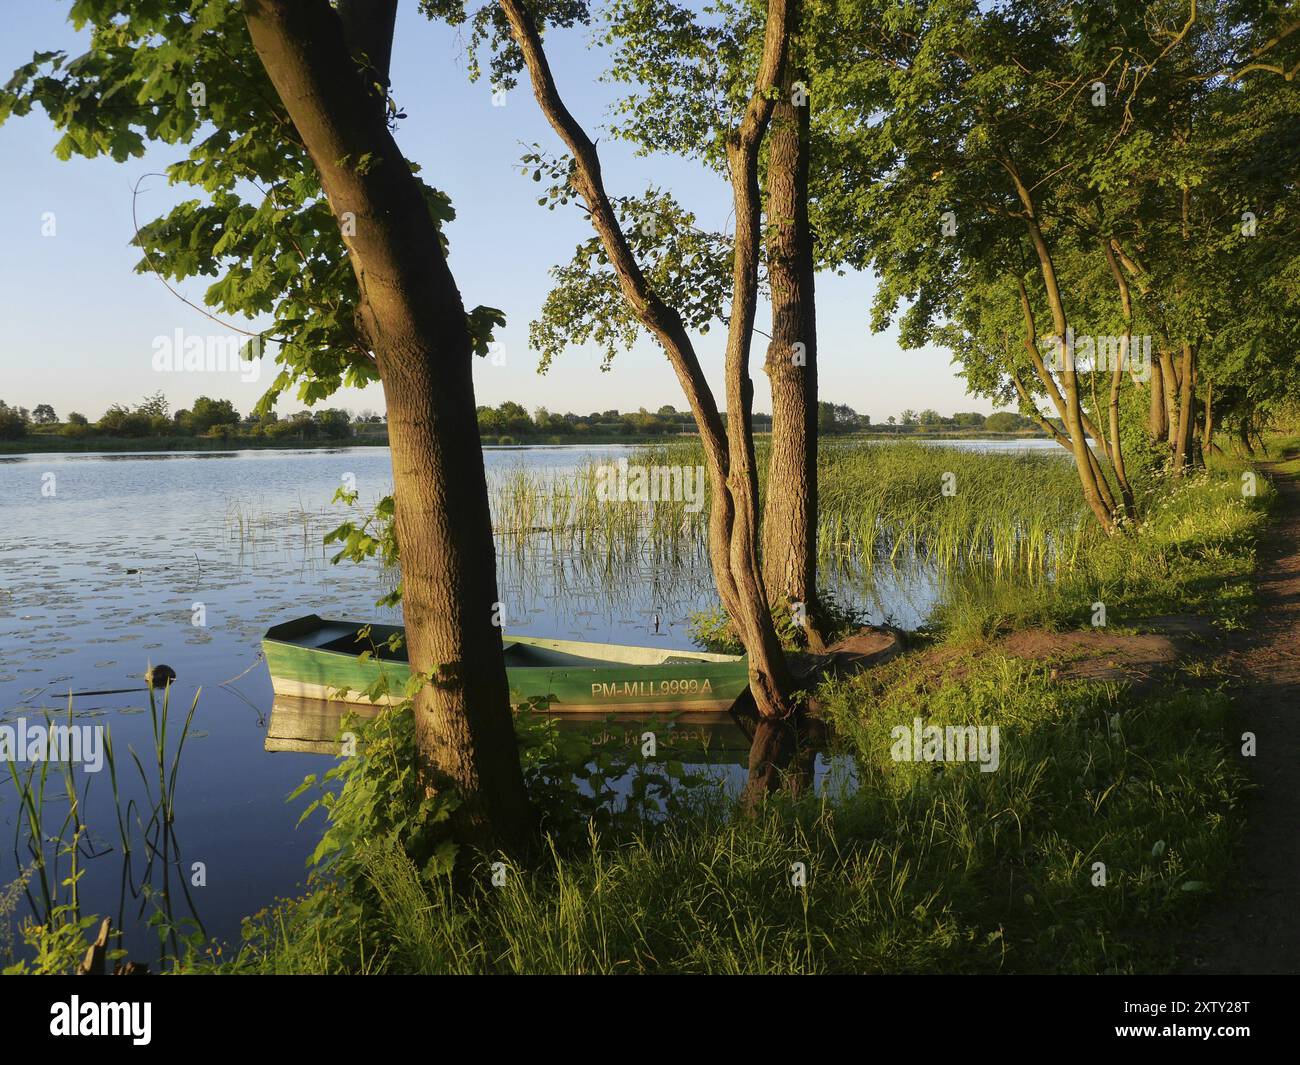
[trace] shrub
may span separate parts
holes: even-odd
[[[29,422],[29,415],[25,408],[8,406],[4,401],[0,400],[0,439],[19,439],[27,435]]]

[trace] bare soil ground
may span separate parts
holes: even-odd
[[[1142,627],[1159,629],[1152,633],[1115,634],[1102,629],[1056,632],[1034,629],[1017,631],[993,643],[992,649],[1012,657],[1051,664],[1054,677],[1067,680],[1122,681],[1140,689],[1157,682],[1191,651],[1200,650],[1189,638],[1207,635],[1211,626],[1192,618],[1152,618]],[[922,674],[935,686],[947,679],[960,679],[966,672],[965,660],[972,647],[942,645],[908,653],[898,635],[889,629],[865,628],[828,648],[831,658],[828,669],[833,673],[850,674],[877,667],[906,652],[908,674]],[[816,662],[823,670],[828,668],[825,658]]]
[[[1117,635],[1102,630],[1058,632],[1027,630],[1011,634],[999,643],[998,650],[1017,658],[1053,661],[1056,665],[1054,675],[1062,679],[1127,681],[1139,690],[1156,682],[1164,670],[1173,666],[1182,653],[1177,638],[1164,633]]]

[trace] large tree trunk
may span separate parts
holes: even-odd
[[[596,147],[565,105],[557,87],[535,21],[520,0],[498,0],[528,68],[537,103],[574,158],[571,184],[584,203],[630,309],[663,347],[683,389],[700,433],[711,490],[709,554],[719,595],[748,654],[750,686],[759,714],[780,719],[794,713],[793,680],[774,628],[759,561],[757,491],[752,434],[752,385],[747,368],[756,306],[760,208],[757,175],[757,154],[783,74],[790,29],[787,0],[771,0],[755,88],[740,125],[727,140],[736,217],[732,304],[725,369],[728,418],[725,426],[680,314],[654,293],[635,259],[606,192]]]
[[[419,184],[386,127],[382,108],[360,78],[338,14],[323,0],[245,0],[244,10],[252,42],[316,167],[334,215],[356,219],[342,230],[360,291],[359,322],[378,365],[387,403],[408,652],[413,673],[431,678],[413,698],[421,773],[430,786],[452,784],[464,800],[453,821],[458,839],[473,844],[520,844],[532,833],[534,819],[523,782],[513,728],[500,631],[493,622],[497,593],[494,550],[472,379],[472,348],[464,308]],[[377,61],[373,45],[367,45],[368,64]],[[382,18],[386,3],[373,9]],[[357,167],[365,156],[373,165]]]
[[[761,711],[771,716],[788,716],[794,708],[788,697],[794,683],[774,628],[760,562],[758,486],[752,427],[752,383],[749,365],[757,303],[762,214],[758,178],[759,149],[775,105],[774,95],[783,81],[792,27],[790,0],[769,0],[768,17],[756,84],[739,126],[732,131],[727,147],[735,216],[732,298],[725,361],[725,376],[729,467],[726,481],[736,509],[728,543],[730,568],[739,610],[732,618],[750,655],[751,688]],[[759,648],[761,667],[756,669],[754,648]]]
[[[767,249],[772,325],[765,366],[771,389],[772,425],[766,496],[762,520],[763,572],[766,589],[778,609],[803,609],[809,646],[816,651],[825,649],[816,589],[818,420],[817,415],[817,352],[814,254],[808,212],[810,110],[805,73],[791,64],[768,133],[767,215],[770,232]],[[806,89],[802,103],[793,103],[796,83]]]

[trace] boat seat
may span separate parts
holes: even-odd
[[[319,649],[358,655],[364,651],[370,651],[373,658],[388,661],[408,661],[408,652],[405,643],[395,650],[391,649],[385,640],[378,638],[367,640],[358,639],[355,628],[352,628],[343,636],[318,645]]]

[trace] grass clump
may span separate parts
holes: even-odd
[[[1250,472],[1243,461],[1223,458],[1210,469],[1156,483],[1143,502],[1143,521],[1110,538],[1094,536],[1068,569],[1012,580],[992,580],[987,570],[977,568],[948,578],[930,624],[955,643],[1030,627],[1060,628],[1091,625],[1098,603],[1105,605],[1107,628],[1139,626],[1149,619],[1173,615],[1206,617],[1224,632],[1243,628],[1253,607],[1252,578],[1257,541],[1267,524],[1277,491],[1263,475],[1256,477],[1248,490],[1241,475]]]

